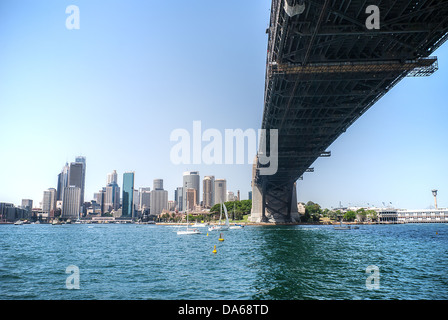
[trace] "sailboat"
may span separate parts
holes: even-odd
[[[242,229],[244,226],[240,224],[234,224],[234,225],[229,227],[229,229]],[[233,221],[235,218],[235,204],[234,202],[233,217]]]
[[[217,225],[212,226],[207,230],[210,231],[224,231],[229,230],[229,220],[226,206],[224,205],[226,204],[221,203],[220,212],[220,217],[219,224]],[[222,213],[222,209],[224,206],[225,217],[226,215],[226,221],[224,225],[221,224]]]
[[[339,226],[335,226],[334,229],[335,230],[349,230],[352,228],[348,225],[344,225],[343,226],[342,221],[341,219],[340,224]]]
[[[181,230],[177,231],[177,234],[180,235],[187,235],[200,234],[201,232],[195,228],[191,229],[189,226],[188,215],[188,210],[187,213],[187,226],[186,230]]]

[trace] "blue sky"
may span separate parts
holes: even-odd
[[[251,165],[173,165],[170,160],[170,151],[174,144],[169,138],[174,129],[183,128],[191,131],[194,120],[201,120],[203,129],[258,129],[261,125],[267,40],[265,30],[269,22],[270,0],[189,1],[44,1],[2,0],[0,4],[0,201],[20,204],[21,198],[32,198],[38,205],[45,189],[56,186],[57,176],[65,162],[82,155],[87,157],[86,200],[106,184],[107,173],[117,169],[120,184],[124,171],[135,171],[135,187],[152,186],[153,179],[162,178],[172,200],[174,189],[182,184],[182,171],[199,169],[201,176],[214,174],[216,178],[226,178],[228,189],[235,192],[240,189],[243,198],[247,198],[251,179]],[[439,58],[439,71],[427,78],[406,78],[374,106],[331,146],[332,157],[319,159],[314,163],[315,173],[305,173],[304,180],[298,182],[298,201],[315,201],[326,207],[351,204],[358,205],[391,203],[404,208],[424,208],[432,204],[431,188],[439,188],[439,206],[448,206],[447,140],[448,136],[447,118],[448,48],[445,44],[435,53]],[[80,30],[67,30],[65,8],[73,4],[80,8]]]

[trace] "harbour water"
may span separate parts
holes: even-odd
[[[207,300],[212,299],[278,299],[282,300],[305,299],[448,299],[448,224],[371,225],[362,225],[356,230],[334,230],[333,226],[247,226],[243,229],[223,232],[224,241],[218,241],[219,233],[203,231],[201,235],[177,236],[175,227],[156,225],[118,224],[73,224],[69,225],[0,225],[0,294],[2,299],[101,299],[127,300],[154,299],[170,300],[177,299]],[[65,272],[68,266],[79,267],[79,289],[68,289],[66,281],[71,274]],[[367,266],[376,266],[379,270],[376,289],[368,289],[365,282],[372,273],[366,273]],[[211,253],[216,244],[217,254]]]

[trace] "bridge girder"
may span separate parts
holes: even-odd
[[[255,169],[263,166],[257,162],[253,175],[253,184],[261,194],[262,205],[255,205],[258,211],[263,210],[262,218],[270,220],[292,221],[290,208],[292,203],[285,205],[285,201],[293,200],[289,194],[294,184],[321,154],[366,111],[406,76],[429,76],[438,69],[437,59],[430,54],[448,39],[448,2],[434,0],[379,2],[381,21],[380,30],[368,30],[365,25],[367,1],[357,0],[272,0],[266,69],[265,96],[262,129],[278,129],[278,172],[270,176],[260,176]],[[285,7],[302,6],[292,15],[285,11]],[[282,213],[284,218],[271,218]]]

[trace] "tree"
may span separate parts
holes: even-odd
[[[318,222],[320,218],[322,211],[320,205],[315,203],[309,200],[305,206],[305,213],[302,219],[305,222]]]
[[[348,211],[344,214],[343,219],[347,221],[353,221],[356,217],[356,212],[355,212],[351,210]]]

